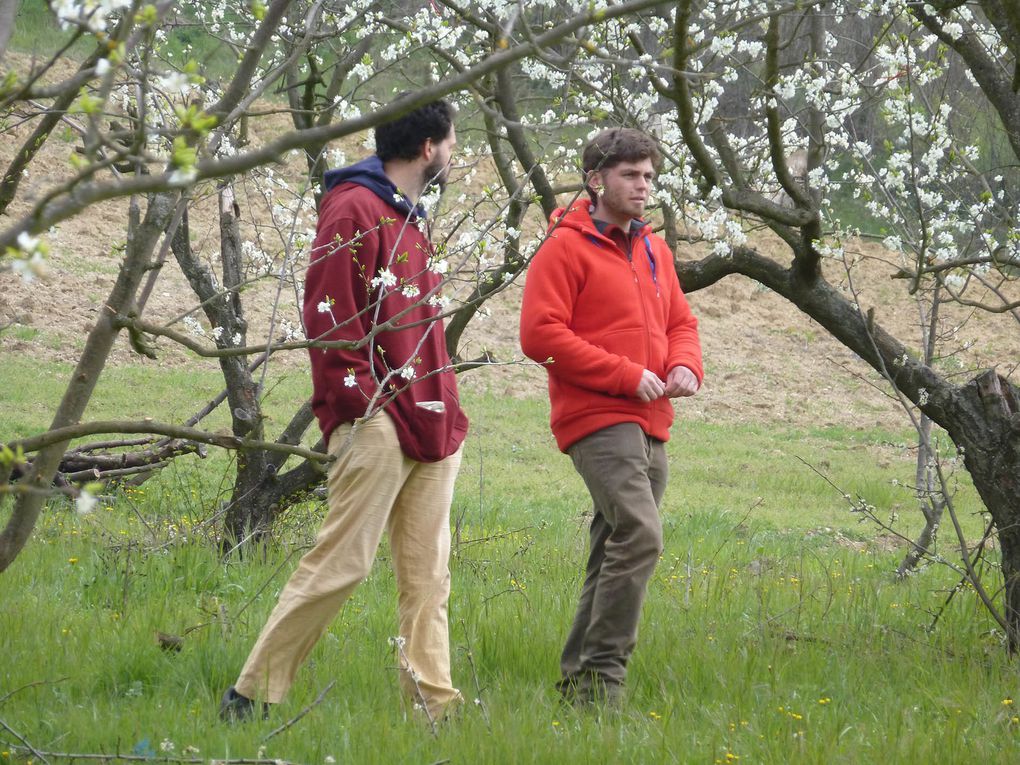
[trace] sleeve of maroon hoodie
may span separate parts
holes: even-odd
[[[688,368],[697,378],[699,385],[703,382],[704,373],[697,319],[694,315],[678,281],[673,263],[672,255],[663,241],[662,247],[668,254],[659,259],[660,268],[670,281],[670,303],[668,309],[667,329],[668,343],[668,357],[667,372],[676,366],[681,365]]]
[[[583,276],[578,265],[562,244],[562,239],[553,234],[539,250],[528,269],[521,312],[520,335],[522,349],[527,356],[539,363],[552,359],[548,372],[571,384],[598,392],[613,395],[634,396],[644,369],[625,357],[610,353],[578,336],[570,327],[576,300],[583,283]]]
[[[307,337],[311,339],[360,341],[369,334],[372,322],[369,295],[370,279],[377,269],[379,243],[377,234],[373,227],[358,224],[349,217],[331,217],[328,210],[322,210],[312,260],[306,276],[303,313]],[[368,344],[356,349],[310,349],[315,395],[328,402],[344,420],[362,416],[378,385],[373,374]],[[348,386],[344,380],[353,372],[356,386]],[[327,302],[330,310],[319,310]]]

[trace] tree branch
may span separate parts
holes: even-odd
[[[232,435],[212,433],[198,429],[147,420],[139,421],[97,421],[55,428],[37,436],[10,442],[6,445],[13,449],[20,447],[26,452],[34,452],[52,445],[91,435],[117,433],[148,433],[214,445],[227,449],[242,450],[257,449],[294,455],[318,462],[329,462],[332,458],[325,454],[290,444],[248,439]]]
[[[257,166],[277,161],[290,150],[307,148],[362,131],[396,118],[418,107],[462,88],[489,73],[494,72],[559,41],[581,28],[662,4],[664,0],[631,0],[605,9],[593,9],[555,26],[528,42],[494,53],[464,72],[418,90],[360,117],[332,125],[293,131],[270,142],[259,149],[222,158],[206,158],[198,164],[195,182],[243,173]],[[170,182],[171,171],[168,167],[163,173],[125,179],[114,183],[100,182],[81,183],[73,192],[66,190],[39,204],[0,234],[0,250],[14,245],[20,233],[37,234],[98,202],[132,195],[164,191],[173,186]],[[223,98],[216,108],[221,111],[230,104],[233,95]],[[277,4],[286,5],[289,0],[277,0]]]

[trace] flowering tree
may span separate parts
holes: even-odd
[[[308,257],[308,230],[329,141],[355,134],[443,95],[454,94],[524,58],[538,56],[584,29],[657,4],[649,0],[636,0],[607,9],[586,8],[555,23],[508,8],[503,22],[487,32],[453,22],[433,3],[390,19],[394,6],[363,1],[335,7],[323,0],[198,4],[128,0],[63,0],[51,6],[66,32],[65,48],[25,75],[11,71],[0,84],[0,114],[29,113],[36,124],[0,180],[0,212],[9,216],[0,236],[1,265],[31,277],[46,257],[45,231],[105,200],[127,199],[127,239],[116,283],[106,300],[48,432],[5,447],[0,462],[0,502],[15,498],[11,518],[0,536],[0,572],[12,562],[27,539],[72,438],[101,433],[143,433],[166,437],[146,442],[136,468],[207,443],[238,449],[242,456],[226,531],[234,539],[265,526],[274,511],[318,482],[325,455],[298,445],[313,417],[306,405],[273,441],[266,440],[260,409],[262,383],[252,373],[278,351],[345,344],[293,337],[283,322],[269,330],[266,342],[250,345],[240,294],[254,270],[279,276],[281,285],[296,285],[297,262]],[[177,341],[199,354],[221,360],[234,433],[226,436],[195,429],[202,413],[185,425],[144,422],[79,423],[115,340],[123,329],[137,351],[151,355],[155,336]],[[515,175],[504,158],[501,166],[510,189],[492,194],[499,231],[490,224],[449,242],[443,250],[453,290],[470,266],[471,292],[450,325],[453,349],[469,317],[523,265],[513,244],[518,232],[501,221],[519,221],[531,198],[524,188],[544,177],[540,171]],[[265,192],[274,188],[271,166],[292,151],[305,152],[308,173],[304,185],[279,179],[275,193],[287,201],[272,208],[277,245],[271,258],[257,242],[244,242],[239,234],[235,184],[252,183]],[[215,347],[178,329],[147,321],[143,312],[163,264],[172,252],[199,298]],[[60,121],[70,119],[83,144],[63,179],[36,201],[17,205],[20,180]],[[219,183],[221,275],[192,255],[188,211],[213,183]],[[181,30],[199,28],[234,52],[236,64],[218,84],[190,49],[178,45]],[[250,123],[260,115],[260,100],[275,91],[286,93],[294,128],[258,145],[248,140]],[[74,74],[54,83],[45,76],[68,46],[81,38],[96,43]],[[381,107],[373,96],[372,78],[403,71],[407,93]],[[438,317],[458,311],[433,293],[420,299],[437,302]],[[502,261],[489,253],[505,232],[510,242]],[[381,274],[369,278],[382,290],[404,289]],[[281,476],[280,469],[290,455],[306,461]],[[417,79],[399,65],[410,59],[423,76]],[[465,108],[475,102],[470,91],[459,99]],[[197,332],[202,324],[189,312],[188,324]],[[504,135],[489,135],[490,145],[503,143]],[[480,104],[492,129],[493,111]],[[538,188],[551,210],[550,190]],[[80,449],[74,457],[95,465]],[[369,336],[345,345],[368,344]]]
[[[0,108],[49,97],[52,103],[0,184],[0,210],[11,204],[21,171],[66,109],[82,115],[83,159],[75,174],[0,233],[10,264],[29,272],[41,256],[45,228],[105,198],[148,196],[145,210],[136,202],[121,277],[55,421],[53,434],[29,445],[40,449],[11,523],[0,539],[0,569],[21,545],[67,444],[65,426],[77,420],[117,330],[125,327],[141,348],[153,334],[172,337],[199,353],[232,360],[234,442],[269,454],[234,499],[246,496],[282,463],[273,449],[293,449],[310,416],[300,412],[275,444],[264,442],[250,357],[308,344],[308,340],[246,346],[242,310],[214,297],[237,292],[237,274],[227,275],[228,249],[280,276],[304,255],[307,227],[327,143],[448,92],[484,125],[485,147],[499,179],[478,199],[459,198],[443,243],[451,265],[449,284],[466,302],[448,307],[451,349],[482,301],[519,273],[540,240],[541,224],[529,209],[553,210],[563,171],[576,178],[577,151],[593,122],[639,126],[658,137],[665,158],[657,191],[662,232],[673,247],[703,256],[676,264],[683,285],[691,293],[734,273],[749,276],[794,303],[883,376],[924,434],[927,419],[948,432],[990,513],[999,537],[1006,593],[1002,614],[977,579],[966,543],[960,569],[982,592],[1015,650],[1020,628],[1020,396],[1008,375],[989,369],[962,385],[938,363],[953,341],[937,320],[946,302],[1020,318],[1016,281],[1020,268],[1017,174],[1006,169],[1020,159],[1020,25],[1014,3],[887,0],[802,0],[764,4],[741,0],[690,0],[617,4],[435,0],[404,13],[391,3],[380,13],[367,1],[335,11],[323,3],[191,9],[189,18],[238,47],[238,74],[186,101],[176,93],[199,84],[203,68],[184,60],[160,75],[150,52],[184,15],[170,3],[126,9],[127,3],[70,0],[56,7],[78,35],[108,35],[68,82],[42,86],[36,77],[7,79]],[[279,188],[267,165],[294,148],[306,152],[305,186],[288,186],[289,208],[273,226],[277,248],[239,240],[229,185],[220,189],[222,283],[192,261],[183,230],[189,191],[216,179]],[[163,232],[163,255],[173,252],[203,304],[216,350],[176,330],[149,324],[134,304]],[[897,339],[857,290],[858,237],[876,236],[885,243],[908,302],[923,298],[926,336]],[[244,143],[259,97],[280,86],[296,129],[257,147]],[[411,68],[410,94],[386,107],[362,109],[365,82]],[[932,450],[919,463],[919,499],[937,497],[942,465]],[[104,121],[121,83],[127,83],[129,130],[108,130]],[[789,256],[773,259],[756,246],[758,230],[784,242]],[[167,429],[165,434],[196,441],[209,437]],[[931,540],[921,536],[915,551],[932,555]]]

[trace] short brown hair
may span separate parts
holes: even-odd
[[[599,197],[588,183],[589,175],[593,170],[606,170],[623,162],[639,162],[644,159],[650,159],[657,171],[662,160],[659,148],[651,138],[640,131],[636,131],[629,127],[610,127],[585,144],[580,156],[581,168],[584,174],[584,189],[595,202]]]
[[[582,152],[582,166],[585,187],[594,200],[596,196],[588,185],[589,172],[605,170],[624,162],[636,162],[649,158],[657,171],[661,162],[661,154],[653,139],[639,130],[629,128],[616,127],[603,130],[588,141]]]

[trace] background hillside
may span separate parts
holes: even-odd
[[[682,403],[683,416],[696,419],[809,425],[898,426],[906,423],[899,406],[887,395],[888,388],[871,369],[788,302],[743,276],[734,276],[688,297],[699,319],[707,374],[705,384],[698,396]],[[99,204],[44,236],[51,249],[45,276],[27,284],[12,273],[0,274],[0,353],[29,354],[37,358],[75,362],[97,307],[113,285],[119,262],[118,248],[125,241],[126,201]],[[487,349],[501,362],[521,362],[471,371],[461,376],[462,385],[514,397],[544,394],[545,372],[522,359],[516,337],[521,282],[487,303],[488,316],[476,316],[465,335],[461,354],[468,359]],[[974,370],[999,364],[1001,373],[1015,380],[1020,338],[1015,320],[1009,314],[989,315],[958,307],[946,311],[944,322],[960,352],[944,363],[966,380]],[[903,337],[920,339],[918,309],[903,296],[902,283],[893,280],[896,258],[877,244],[854,239],[846,250],[857,262],[852,272],[853,286],[864,306],[875,310],[876,319]],[[14,217],[61,178],[78,141],[68,130],[45,144],[8,215]],[[294,292],[264,279],[244,295],[252,339],[265,336],[273,315],[298,325]],[[169,321],[194,308],[196,301],[172,256],[165,265],[145,313],[149,319]],[[191,217],[194,247],[214,269],[219,258],[215,195],[209,195]],[[172,365],[192,364],[215,370],[215,362],[196,358],[164,341],[157,363],[133,354],[122,337],[112,358],[115,364]],[[243,236],[251,236],[255,222],[266,217],[266,200],[239,186]],[[9,127],[0,141],[0,164],[6,164],[32,128],[30,122]],[[451,185],[443,206],[455,209],[458,194],[479,195],[492,170],[483,166],[466,186]],[[766,234],[751,234],[751,245],[782,260],[786,245]],[[365,136],[356,136],[339,145],[350,162],[366,155]],[[833,284],[849,285],[843,262],[825,262],[825,274]],[[296,156],[278,169],[280,176],[299,182],[303,168]],[[304,366],[304,352],[275,357],[275,363]],[[705,249],[681,244],[679,259],[702,257]],[[289,127],[283,116],[268,123],[281,133]],[[253,135],[253,142],[266,141],[273,135]]]

